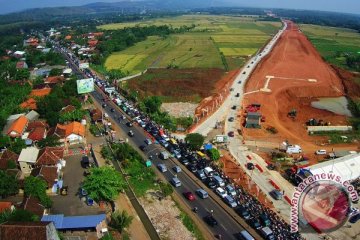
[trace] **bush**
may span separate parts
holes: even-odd
[[[172,186],[170,185],[172,184],[166,183],[161,182],[159,185],[161,190],[165,197],[170,195],[172,194],[174,190]]]

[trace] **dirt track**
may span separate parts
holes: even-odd
[[[249,93],[244,96],[244,107],[251,103],[261,103],[261,113],[267,118],[261,130],[249,129],[243,128],[243,134],[246,139],[252,140],[257,139],[267,141],[279,142],[288,139],[291,143],[301,145],[303,149],[312,152],[320,147],[314,143],[326,140],[319,137],[312,137],[308,136],[304,125],[306,121],[312,118],[321,119],[334,125],[346,125],[348,120],[343,116],[337,115],[327,111],[315,109],[310,106],[311,101],[319,97],[336,97],[345,95],[344,88],[340,79],[335,72],[321,57],[314,47],[294,23],[288,21],[288,27],[273,50],[258,66],[248,81],[245,88],[245,93]],[[287,113],[292,109],[296,109],[298,114],[295,121],[287,117]],[[274,135],[269,133],[264,129],[268,126],[273,126],[278,130],[278,134]],[[267,82],[267,76],[274,76],[271,80]],[[265,88],[270,92],[258,91]]]

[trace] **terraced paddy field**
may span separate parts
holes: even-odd
[[[187,26],[195,25],[195,28],[189,32],[182,34],[173,34],[166,38],[154,37],[148,37],[148,39],[120,52],[114,53],[106,60],[105,65],[107,69],[120,69],[128,72],[131,74],[140,72],[150,67],[157,68],[165,68],[171,65],[180,68],[216,68],[226,70],[230,70],[240,68],[244,63],[248,57],[256,53],[278,30],[281,26],[281,22],[262,22],[260,18],[254,17],[236,17],[204,15],[183,15],[183,16],[146,20],[141,22],[121,23],[104,25],[97,27],[102,30],[109,30],[122,29],[126,27],[158,25],[170,25],[175,28],[186,25]]]
[[[341,67],[345,69],[348,69],[344,55],[345,54],[360,54],[360,34],[354,30],[342,28],[327,27],[315,25],[299,25],[304,34],[306,35],[322,56],[328,62]]]

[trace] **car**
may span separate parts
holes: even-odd
[[[177,177],[173,177],[170,181],[173,186],[176,187],[180,187],[182,185],[180,181]]]
[[[271,196],[276,200],[281,200],[283,196],[283,195],[280,191],[275,189],[275,190],[270,191],[269,194]]]
[[[210,226],[213,227],[218,225],[218,223],[216,219],[211,215],[208,215],[203,218],[206,223]]]
[[[233,91],[234,89],[235,88],[230,88],[230,91]]]
[[[132,127],[134,125],[130,122],[128,122],[125,124],[129,127]]]
[[[141,145],[139,147],[140,150],[145,151],[146,147],[147,146]]]
[[[174,150],[173,153],[175,157],[175,158],[180,159],[181,157],[180,151],[178,150]]]
[[[234,96],[237,97],[241,96],[240,95],[240,93],[238,93]]]
[[[253,218],[249,220],[250,226],[255,229],[258,230],[262,228],[261,224],[260,223],[256,218]]]
[[[218,189],[217,187],[215,191],[216,193],[217,194],[222,198],[225,198],[227,195],[226,191],[222,188],[221,187],[218,187]]]
[[[211,179],[210,178],[207,182],[207,186],[211,189],[215,189],[217,186],[217,185],[215,181]]]
[[[201,189],[197,189],[196,192],[196,193],[200,198],[204,199],[209,197],[208,193],[203,189],[199,188]]]
[[[162,139],[159,140],[159,141],[162,146],[165,147],[165,148],[169,146],[169,144],[166,140]]]
[[[185,166],[190,164],[189,160],[185,157],[181,157],[180,160],[181,163],[185,165]]]
[[[234,110],[236,110],[236,105],[233,105],[232,108]]]
[[[115,112],[115,109],[113,108],[110,109],[111,112]]]
[[[172,168],[175,173],[180,173],[182,171],[180,167],[179,166],[175,166]]]
[[[351,217],[350,216],[349,222],[353,224],[357,222],[360,218],[360,213],[359,213],[355,215]]]
[[[199,169],[201,170],[197,170],[196,174],[198,178],[202,179],[200,180],[205,180],[207,178],[205,174],[203,169]]]
[[[241,84],[242,82],[243,81],[238,81],[238,84]]]
[[[240,205],[235,209],[235,212],[240,216],[246,220],[248,220],[252,217],[251,216],[248,210],[244,207]]]
[[[88,206],[92,206],[94,204],[94,200],[88,196],[86,198],[86,203]]]
[[[230,137],[234,137],[234,133],[235,132],[231,131],[229,132],[228,133],[229,138]]]
[[[145,141],[144,142],[148,145],[152,144],[152,143],[151,139],[147,139],[149,138],[145,139]]]
[[[103,103],[102,106],[104,108],[108,105],[105,103]]]
[[[230,117],[228,120],[229,122],[233,122],[234,121],[234,117]]]
[[[132,130],[131,129],[128,133],[129,136],[132,137],[134,136],[134,134]]]
[[[236,197],[236,192],[234,187],[231,185],[227,185],[225,188],[225,189],[228,193],[230,195],[234,197],[235,195]]]
[[[188,191],[184,192],[183,193],[184,197],[188,200],[190,201],[194,201],[195,200],[195,196],[192,192]]]
[[[314,153],[317,155],[326,155],[327,153],[327,151],[323,149],[319,150],[318,150]]]
[[[265,227],[267,227],[271,225],[271,222],[268,216],[266,216],[268,215],[264,213],[259,215],[261,216],[259,217],[261,224]]]
[[[360,210],[358,208],[352,207],[351,208],[349,211],[349,217],[351,217],[359,213],[360,213]]]
[[[235,208],[237,205],[236,200],[235,202],[234,198],[229,195],[226,195],[224,198],[225,203],[229,205],[230,207]]]
[[[167,172],[167,168],[165,164],[158,164],[157,167],[160,171],[160,172],[165,173],[163,172]]]
[[[247,169],[249,170],[253,170],[255,167],[253,163],[250,162],[246,164]]]
[[[246,74],[246,71],[244,71],[243,74]],[[248,67],[249,67],[249,66],[248,65]]]
[[[197,172],[197,168],[195,164],[190,164],[186,167],[193,173],[196,173]]]

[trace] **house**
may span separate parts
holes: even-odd
[[[30,174],[36,163],[38,158],[39,153],[39,149],[38,149],[35,147],[28,147],[24,149],[23,148],[18,159],[18,162],[20,166],[21,171],[25,174]]]
[[[30,98],[28,99],[22,103],[20,105],[21,108],[26,109],[36,110],[37,108],[36,100],[34,98]]]
[[[84,141],[85,137],[85,126],[78,122],[73,122],[65,125],[57,124],[56,128],[55,129],[54,135],[59,137],[61,142],[67,142],[70,144],[82,143]]]
[[[16,63],[16,68],[19,69],[27,69],[28,67],[27,63],[24,61],[20,61]]]
[[[44,81],[45,84],[57,84],[61,83],[66,79],[62,76],[50,76],[52,77],[47,77]]]
[[[72,71],[72,69],[70,68],[66,68],[68,69],[64,69],[63,72],[64,76],[69,77],[71,75]]]
[[[42,222],[6,222],[0,225],[0,239],[9,240],[25,240],[29,239],[44,240],[60,240],[57,234],[56,228],[52,222],[40,221]]]
[[[33,142],[37,142],[42,140],[46,138],[47,134],[47,131],[45,127],[37,127],[33,129],[29,132],[29,133],[27,137],[27,139],[29,139]]]
[[[7,210],[13,211],[15,208],[12,203],[13,202],[0,202],[0,213],[1,213]]]
[[[68,230],[75,231],[73,230],[84,231],[96,231],[100,232],[101,230],[107,226],[106,223],[106,215],[104,214],[93,215],[83,216],[65,216],[62,214],[58,214],[56,215],[44,215],[41,219],[41,221],[49,222],[49,221],[54,223],[56,229],[59,230],[64,231]]]
[[[76,107],[72,105],[68,105],[64,107],[60,110],[60,114],[72,112],[76,110]]]
[[[261,128],[260,121],[261,123],[261,113],[259,112],[248,112],[246,117],[245,128]]]
[[[35,70],[32,72],[35,77],[40,76],[45,76],[49,74],[51,70],[50,68],[41,68],[37,69],[33,69]]]
[[[5,170],[9,168],[9,166],[11,166],[9,162],[13,162],[14,164],[12,165],[17,166],[19,165],[18,162],[19,155],[9,150],[7,150],[3,152],[0,157],[0,168],[1,170]]]
[[[92,122],[97,122],[102,121],[102,114],[101,110],[100,110],[96,108],[92,110],[91,110],[90,114]]]
[[[33,110],[32,110],[25,115],[28,120],[30,121],[34,121],[38,119],[40,115],[40,114]]]
[[[39,151],[38,157],[36,162],[36,166],[44,166],[42,165],[51,166],[56,166],[59,162],[63,160],[64,155],[64,151],[63,147],[45,147]]]
[[[45,212],[45,208],[40,202],[38,198],[31,195],[27,197],[24,197],[22,202],[20,205],[20,209],[26,210],[36,215],[41,218],[44,214]]]
[[[30,94],[30,96],[35,97],[43,97],[50,94],[50,93],[52,89],[48,87],[40,89],[33,89]]]
[[[41,166],[35,168],[31,171],[31,175],[42,179],[47,183],[47,187],[48,189],[52,189],[53,185],[57,182],[58,178],[58,174],[59,172],[57,167],[55,166]]]
[[[23,58],[25,56],[25,52],[23,51],[15,51],[13,54],[14,57],[17,58]]]
[[[71,40],[72,36],[71,35],[67,35],[66,37],[65,35],[65,40]]]
[[[25,117],[27,116],[22,115],[12,123],[9,129],[7,129],[7,135],[14,138],[19,137],[21,137],[25,131],[29,122],[29,120]]]
[[[93,39],[88,41],[88,45],[91,47],[95,47],[98,43],[98,40]]]

